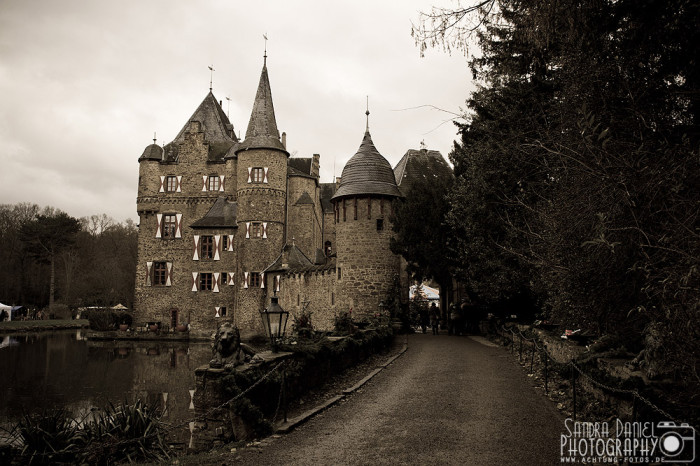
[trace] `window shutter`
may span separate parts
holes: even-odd
[[[275,291],[278,292],[280,291],[280,287],[281,277],[280,275],[276,275],[275,278]]]
[[[262,237],[263,239],[267,239],[267,224],[266,222],[262,222]]]
[[[264,174],[263,183],[268,183],[268,167],[264,167],[263,172],[264,170]]]
[[[199,235],[194,235],[193,238],[194,242],[193,255],[193,260],[197,261],[198,259],[199,261]]]
[[[213,273],[213,290],[211,291],[218,293],[219,291],[220,277],[220,273],[215,273],[217,272]]]
[[[177,182],[176,187],[176,192],[180,193],[181,192],[182,192],[181,188],[182,176],[177,176],[176,178]]]
[[[214,235],[214,260],[220,260],[221,237],[221,236],[222,235]]]
[[[225,190],[225,175],[221,175],[219,176],[220,182],[219,192],[224,192]]]
[[[235,276],[235,272],[229,272],[228,275],[228,279],[227,283],[230,287],[231,286],[235,285],[235,279],[234,281]]]
[[[161,238],[162,223],[162,219],[163,215],[159,213],[157,215],[156,213],[157,223],[157,228],[155,236],[157,238]]]
[[[252,181],[252,167],[248,167],[248,176],[247,183],[251,183]]]
[[[182,236],[182,215],[183,214],[180,213],[176,214],[176,223],[175,238],[181,238]]]
[[[250,222],[246,222],[246,239],[249,239],[250,237]]]
[[[190,289],[194,292],[198,291],[198,272],[192,272],[192,289]]]
[[[207,191],[207,185],[208,177],[207,175],[203,175],[203,186],[202,190],[203,192]]]
[[[147,265],[147,269],[146,286],[152,286],[152,266],[153,262],[147,262],[146,265]]]
[[[161,175],[160,178],[160,186],[159,191],[160,193],[165,192],[165,178],[167,178],[163,175]]]
[[[216,314],[215,312],[215,317],[218,318],[220,317],[220,311],[219,313],[220,308],[221,307],[217,306],[215,308]]]
[[[172,262],[167,262],[166,264],[167,268],[166,275],[166,281],[165,286],[171,286],[172,284],[171,278],[172,270]]]
[[[244,285],[243,287],[247,289],[248,288],[249,278],[249,274],[248,272],[244,272]]]
[[[233,251],[233,245],[234,235],[228,235],[228,244],[227,251]]]
[[[260,275],[260,284],[261,282],[260,288],[265,288],[265,276],[264,272],[261,272]]]

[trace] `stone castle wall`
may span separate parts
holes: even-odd
[[[336,226],[337,264],[337,287],[341,289],[339,307],[353,310],[355,316],[372,315],[379,310],[379,303],[385,301],[394,282],[400,271],[400,259],[390,251],[390,240],[392,235],[390,219],[391,211],[391,199],[365,198],[347,198],[339,200],[339,220]]]
[[[236,304],[235,324],[239,327],[243,338],[264,333],[259,314],[260,310],[269,304],[267,289],[261,286],[266,280],[259,274],[279,256],[284,245],[287,172],[287,153],[278,150],[254,149],[239,152],[237,176],[239,180],[237,193],[238,205],[237,221],[238,225],[237,240],[238,269],[237,274],[239,283]],[[264,168],[266,178],[261,182],[256,182],[248,177],[250,168]],[[264,223],[264,232],[262,237],[255,238],[247,226],[253,222]],[[258,274],[261,285],[256,284],[257,279],[252,276]],[[248,287],[244,284],[248,273]]]
[[[194,236],[209,235],[228,236],[234,234],[234,229],[193,230],[189,226],[208,212],[219,197],[224,196],[231,198],[235,196],[236,178],[228,175],[235,169],[236,161],[218,162],[207,162],[208,147],[198,122],[191,122],[184,141],[179,147],[179,157],[177,162],[162,162],[146,160],[140,163],[137,208],[140,218],[135,297],[135,325],[141,325],[147,322],[159,322],[170,327],[173,322],[172,309],[177,311],[177,323],[190,323],[195,329],[213,329],[223,320],[232,320],[235,288],[227,284],[227,273],[236,271],[236,255],[235,242],[230,251],[224,250],[220,241],[218,259],[193,261]],[[218,291],[193,291],[193,272],[209,272],[218,277]],[[169,264],[169,280],[165,286],[153,285],[148,262],[165,262]],[[167,214],[178,216],[176,238],[164,238],[162,221]],[[213,175],[220,176],[222,188],[216,191],[203,190],[204,178]],[[175,192],[166,192],[162,184],[166,176],[176,176],[179,187]],[[222,308],[227,308],[226,316],[222,316]]]
[[[334,316],[343,310],[338,305],[338,293],[335,267],[329,266],[320,270],[286,275],[282,277],[279,296],[279,302],[282,308],[290,312],[290,320],[288,326],[288,334],[295,317],[300,315],[305,303],[308,302],[307,310],[312,313],[311,320],[315,330],[326,331],[334,330]]]

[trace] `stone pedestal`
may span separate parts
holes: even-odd
[[[251,431],[242,419],[235,415],[231,405],[226,403],[229,399],[226,383],[230,383],[231,378],[225,379],[231,372],[260,371],[264,374],[270,370],[280,361],[291,357],[292,353],[287,352],[273,353],[267,351],[255,355],[260,362],[256,364],[245,364],[232,369],[213,368],[206,365],[195,369],[195,390],[193,398],[195,417],[190,448],[195,451],[207,450],[216,445],[248,437]]]

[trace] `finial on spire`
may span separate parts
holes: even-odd
[[[155,145],[156,143],[156,133],[154,130],[154,134],[153,141]]]
[[[264,65],[266,68],[266,60],[267,56],[266,51],[266,46],[268,38],[266,34],[263,34],[264,40],[265,40],[264,51]]]
[[[211,93],[213,87],[213,85],[212,87],[213,81],[213,71],[214,73],[213,63],[210,67],[209,65],[208,68],[210,71],[210,87],[209,89]]]
[[[230,101],[231,101],[230,97],[226,96],[227,104],[227,118],[230,118]]]
[[[426,145],[423,139],[420,143],[421,150],[426,150]]]
[[[369,117],[370,113],[368,107],[368,95],[367,97],[367,104],[365,115],[366,113],[366,131],[369,131]]]

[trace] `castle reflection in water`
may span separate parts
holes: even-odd
[[[64,407],[77,418],[85,416],[96,408],[104,407],[110,402],[116,405],[140,399],[164,412],[162,420],[173,428],[170,440],[185,448],[190,441],[190,422],[193,418],[192,395],[194,391],[194,370],[209,361],[211,354],[210,343],[91,341],[85,340],[81,331],[62,331],[21,336],[0,336],[0,392],[4,399],[0,406],[0,426],[9,426],[25,413],[40,412],[45,409]]]

